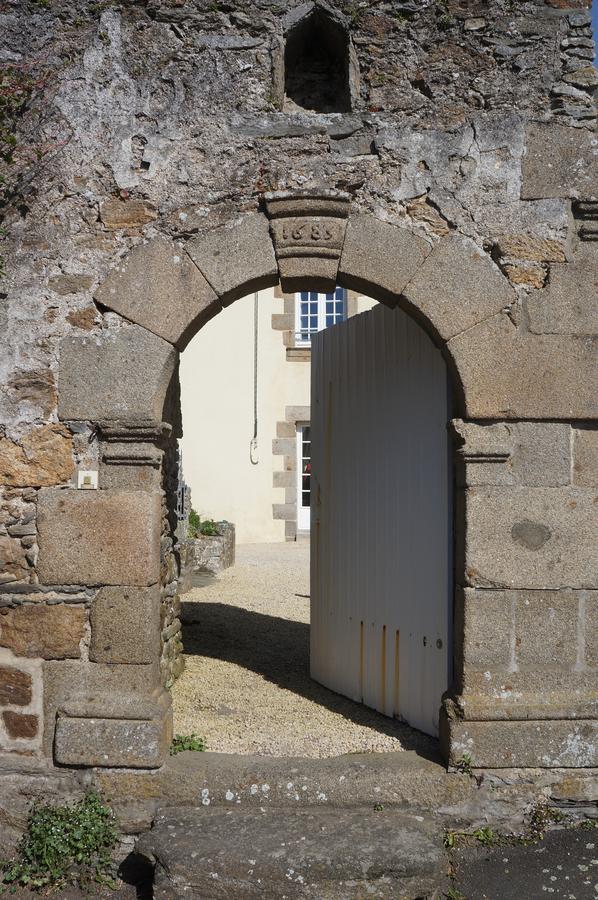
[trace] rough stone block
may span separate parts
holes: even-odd
[[[296,446],[295,439],[291,437],[287,438],[276,438],[272,440],[272,451],[273,455],[292,455],[296,450]]]
[[[63,765],[140,768],[159,768],[167,757],[171,736],[171,729],[166,721],[160,717],[148,720],[140,719],[114,719],[73,717],[59,713],[56,725],[54,752],[56,762]]]
[[[359,215],[349,218],[339,268],[339,281],[346,287],[366,294],[373,292],[377,299],[395,305],[400,294],[429,254],[431,248],[426,242],[406,229],[383,222],[370,216]]]
[[[225,226],[214,230],[208,234],[192,239],[186,246],[187,251],[225,306],[237,299],[258,290],[275,286],[278,282],[278,271],[267,218],[262,213],[255,213],[245,217],[231,226]]]
[[[273,473],[273,486],[277,488],[281,488],[294,487],[296,480],[296,474],[292,471],[278,471]]]
[[[101,422],[111,420],[161,421],[167,389],[175,370],[177,354],[172,345],[136,324],[97,336],[66,337],[61,341],[59,367],[59,416],[64,420]]]
[[[37,657],[48,659],[77,658],[81,656],[80,643],[84,636],[87,613],[84,607],[64,604],[47,606],[37,604],[10,608],[0,608],[0,646],[10,649],[16,656]]]
[[[535,591],[531,590],[509,591],[465,588],[457,593],[457,616],[462,625],[462,655],[467,691],[474,689],[483,693],[494,691],[494,684],[489,673],[499,673],[512,689],[515,680],[519,689],[552,691],[556,693],[562,689],[565,673],[578,669],[578,660],[583,657],[583,647],[578,646],[586,629],[587,607],[590,598],[595,598],[594,592],[565,590],[559,591]],[[475,679],[473,672],[483,673],[483,679]],[[537,678],[529,678],[530,671],[536,672]]]
[[[160,495],[138,491],[83,491],[54,489],[48,488],[41,491],[38,503],[38,521],[40,552],[38,562],[38,574],[43,584],[90,584],[109,585],[126,584],[144,586],[156,583],[159,578],[160,556],[161,508]]]
[[[13,667],[1,665],[0,668],[0,705],[28,706],[31,702],[32,698],[32,679],[30,674]]]
[[[513,668],[515,647],[514,640],[514,618],[513,605],[515,592],[480,590],[465,588],[457,591],[456,602],[458,619],[462,625],[462,663],[466,669],[508,671]]]
[[[480,768],[530,767],[546,768],[592,767],[598,765],[598,720],[492,721],[465,721],[456,717],[442,723],[442,745],[450,750],[450,762],[455,765],[466,753],[471,756],[473,767]]]
[[[447,345],[447,351],[458,372],[463,390],[465,416],[474,419],[592,419],[598,417],[598,368],[596,364],[596,341],[586,337],[525,334],[516,328],[506,315],[499,314],[453,338]]]
[[[91,612],[91,640],[89,657],[93,662],[106,663],[136,664],[151,663],[159,658],[160,601],[157,585],[146,589],[127,586],[101,588],[93,602]]]
[[[7,438],[0,438],[0,482],[7,486],[26,486],[37,487],[55,485],[69,480],[73,472],[72,434],[62,425],[45,425],[27,432],[17,444]]]
[[[498,252],[502,258],[512,258],[540,262],[550,262],[565,263],[567,258],[565,245],[563,241],[524,234],[505,234],[498,237],[496,243]]]
[[[84,292],[90,289],[94,281],[93,275],[79,274],[60,274],[49,278],[48,285],[53,291],[61,295],[66,295]]]
[[[51,757],[58,711],[70,716],[89,718],[135,720],[154,720],[157,715],[157,703],[160,709],[169,702],[169,695],[162,693],[159,687],[159,668],[157,660],[151,665],[109,664],[70,660],[43,662],[44,748],[47,755]]]
[[[95,299],[100,303],[175,345],[180,349],[184,348],[200,327],[221,309],[215,293],[181,247],[164,238],[158,238],[148,243],[138,245],[107,277],[95,293]]]
[[[8,736],[12,739],[19,739],[32,740],[38,735],[39,720],[36,715],[20,713],[12,710],[5,710],[2,715],[3,720]]]
[[[157,900],[218,897],[239,900],[273,900],[277,898],[340,898],[354,900],[369,897],[385,898],[429,897],[444,881],[446,865],[441,845],[428,818],[392,809],[373,811],[371,802],[367,808],[335,808],[327,804],[311,805],[297,804],[295,809],[278,809],[271,803],[267,814],[251,808],[237,807],[233,814],[226,808],[161,808],[150,832],[141,837],[137,850],[155,868],[153,897]]]
[[[580,609],[580,619],[582,623],[585,643],[585,647],[583,656],[585,665],[590,669],[598,669],[598,592],[584,592]]]
[[[589,427],[573,429],[573,483],[580,486],[598,487],[598,427]]]
[[[514,447],[509,465],[513,475],[513,483],[522,486],[549,486],[553,487],[570,484],[571,480],[571,428],[568,424],[545,423],[513,423],[508,425],[514,437]]]
[[[598,155],[593,142],[594,134],[589,130],[556,125],[552,122],[548,124],[533,123],[528,126],[526,134],[526,153],[523,160],[522,177],[522,199],[529,200],[547,198],[570,197],[591,198],[596,196],[596,186],[598,182]]]
[[[158,214],[154,206],[143,200],[137,199],[122,200],[118,199],[112,199],[100,204],[100,218],[104,225],[111,230],[138,228],[156,219]]]
[[[453,424],[457,437],[457,456],[461,464],[458,469],[458,483],[470,486],[494,485],[553,486],[568,485],[571,481],[571,427],[565,424],[527,422],[479,424],[454,420]]]
[[[598,247],[594,245],[582,245],[576,251],[574,262],[567,265],[551,265],[549,283],[544,291],[533,293],[527,301],[529,327],[532,332],[540,334],[557,334],[598,335]]]
[[[294,503],[287,503],[283,504],[273,504],[273,518],[280,520],[294,520],[297,516],[297,511]]]
[[[570,669],[575,665],[578,655],[579,613],[578,595],[571,591],[529,591],[519,593],[516,599],[515,612],[515,654],[516,664],[520,671],[528,669]]]
[[[418,266],[414,277],[402,292],[410,305],[426,317],[439,337],[447,340],[484,320],[511,304],[515,297],[512,287],[491,259],[472,240],[454,235],[445,238],[438,244],[422,266]]]
[[[29,573],[29,567],[27,561],[25,548],[23,547],[20,539],[5,535],[0,535],[0,582],[22,580],[28,577]]]
[[[598,506],[595,492],[589,489],[571,488],[486,487],[467,489],[466,494],[466,529],[464,570],[468,585],[491,588],[557,589],[569,587],[582,589],[598,587]]]

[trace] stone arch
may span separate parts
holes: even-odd
[[[158,551],[162,514],[155,499],[161,485],[161,466],[169,451],[169,436],[178,426],[171,400],[176,390],[177,354],[209,319],[240,297],[280,282],[285,292],[316,285],[322,291],[338,284],[366,293],[390,307],[398,305],[417,318],[443,352],[453,377],[458,415],[472,419],[516,418],[528,402],[540,417],[543,410],[521,374],[531,346],[513,335],[517,332],[508,315],[515,296],[496,264],[470,240],[452,233],[434,243],[404,228],[365,214],[352,214],[350,197],[342,192],[266,194],[262,209],[180,244],[161,237],[138,245],[106,278],[95,294],[98,303],[123,317],[122,326],[98,335],[63,339],[59,367],[60,418],[65,422],[93,421],[100,431],[100,479],[103,489],[93,499],[75,492],[52,492],[40,502],[40,570],[45,581],[57,581],[65,556],[57,556],[43,529],[58,529],[76,544],[79,557],[90,559],[87,573],[77,572],[77,582],[102,586],[96,628],[101,631],[103,604],[112,611],[121,601],[124,588],[138,598],[130,626],[137,637],[143,615],[156,618],[155,592],[160,564]],[[147,649],[142,668],[121,665],[127,647],[113,661],[123,671],[120,695],[109,699],[114,718],[98,720],[98,693],[109,688],[118,677],[109,655],[100,653],[84,688],[95,696],[65,705],[57,687],[48,720],[58,713],[54,745],[57,762],[65,764],[158,766],[169,740],[168,700]],[[456,424],[457,464],[506,462],[513,451],[509,437],[476,425],[461,428]],[[112,564],[108,554],[94,554],[99,522],[109,522],[115,502],[128,504],[131,515],[144,517],[145,530],[129,538],[123,558]],[[467,511],[458,506],[455,526],[457,585],[468,584],[466,553]],[[446,753],[457,757],[463,726],[449,698],[445,705],[444,741]],[[465,633],[457,593],[455,651],[457,692],[465,686]],[[142,694],[147,714],[132,725],[131,694]],[[124,757],[120,746],[134,741],[136,749],[135,763]],[[127,557],[140,559],[134,580],[127,569]],[[89,754],[95,745],[102,747],[101,759]],[[152,753],[144,752],[143,742],[151,739]],[[126,629],[122,629],[118,641],[126,643]],[[143,690],[134,678],[146,681]]]
[[[483,357],[482,343],[505,342],[513,327],[504,312],[514,301],[514,291],[494,263],[469,239],[451,234],[433,244],[407,229],[364,214],[350,214],[350,197],[339,192],[266,194],[263,211],[251,213],[182,244],[160,237],[138,245],[111,271],[95,293],[98,304],[121,315],[129,324],[118,332],[96,337],[66,338],[61,345],[59,417],[64,420],[109,421],[159,419],[176,365],[176,355],[213,316],[242,296],[280,283],[286,292],[309,287],[327,290],[336,284],[366,293],[389,307],[398,305],[419,321],[442,351],[455,384],[458,415],[479,415],[476,386]],[[463,337],[476,329],[479,337],[475,354]],[[122,389],[114,394],[113,380],[102,377],[110,370]],[[485,408],[482,418],[493,417]],[[504,414],[504,409],[496,409],[496,416]]]

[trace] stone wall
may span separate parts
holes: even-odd
[[[234,565],[235,557],[235,527],[231,522],[217,522],[219,535],[199,535],[193,541],[193,570],[195,574],[208,573],[215,574]]]
[[[284,44],[313,11],[312,3],[174,0],[89,4],[84,0],[6,0],[0,9],[0,63],[22,90],[24,110],[15,115],[15,161],[2,165],[7,184],[2,210],[8,237],[0,246],[7,272],[0,282],[0,748],[66,765],[159,766],[169,741],[168,697],[158,687],[172,678],[177,641],[177,566],[169,459],[180,427],[176,412],[176,354],[219,309],[260,286],[338,283],[414,313],[443,348],[453,374],[463,476],[457,499],[456,684],[446,705],[447,739],[453,759],[468,750],[479,765],[593,765],[596,753],[590,700],[595,687],[596,574],[596,304],[592,289],[598,263],[595,75],[588,9],[585,0],[445,0],[317,4],[347,61],[347,111],[319,113],[285,100]],[[78,471],[98,471],[99,491],[76,491]]]

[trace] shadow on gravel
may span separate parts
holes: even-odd
[[[293,692],[346,717],[358,725],[374,728],[383,734],[397,737],[405,750],[414,750],[421,756],[435,762],[441,762],[437,741],[396,720],[390,719],[327,689],[311,679],[309,669],[309,624],[272,616],[223,603],[195,602],[183,602],[181,612],[184,651],[186,655],[193,655],[227,661],[257,673],[282,688]]]

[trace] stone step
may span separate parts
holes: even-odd
[[[150,775],[123,770],[95,770],[95,781],[107,797],[155,798],[160,806],[198,806],[207,795],[212,806],[256,806],[265,805],[295,807],[307,805],[366,806],[380,803],[430,809],[445,805],[468,804],[478,796],[477,784],[471,779],[458,773],[448,773],[440,762],[423,758],[414,752],[353,754],[329,758],[287,758],[233,755],[234,754],[185,752],[169,758],[164,766]]]
[[[294,810],[275,808],[212,808],[203,806],[192,808],[171,807],[159,810],[152,830],[139,838],[137,851],[154,866],[154,900],[202,899],[269,900],[298,897],[331,900],[422,898],[448,887],[448,859],[443,847],[443,831],[432,817],[394,809],[314,807]]]

